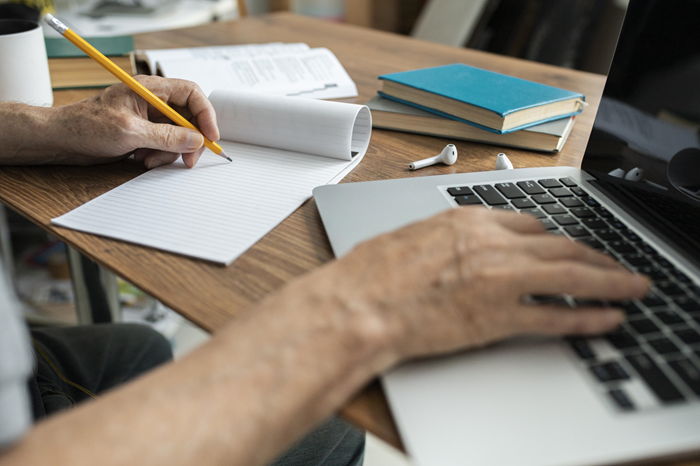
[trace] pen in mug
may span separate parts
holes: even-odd
[[[120,68],[100,52],[57,19],[52,14],[46,14],[43,20],[60,34],[93,59],[126,85],[176,124],[199,132],[199,129],[179,114],[149,90]],[[204,137],[204,145],[214,153],[232,162],[220,145]]]

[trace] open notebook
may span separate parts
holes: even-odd
[[[196,82],[207,95],[215,89],[228,89],[247,90],[273,94],[323,99],[354,97],[358,95],[356,85],[333,53],[325,48],[311,48],[305,43],[271,43],[267,44],[252,44],[139,51],[138,56],[147,62],[152,72],[169,78],[178,78]]]
[[[371,117],[367,106],[270,95],[215,90],[209,97],[216,111],[222,139],[219,143],[234,161],[228,162],[207,150],[193,169],[187,169],[182,162],[154,169],[53,220],[56,225],[139,244],[228,265],[307,200],[316,186],[338,182],[358,164],[368,148],[371,130]]]

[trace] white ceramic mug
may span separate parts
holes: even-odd
[[[47,56],[43,33],[38,23],[24,20],[0,20],[0,101],[10,101],[21,102],[39,106],[51,106],[53,102],[53,96],[49,72]]]

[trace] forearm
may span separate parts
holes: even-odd
[[[56,116],[56,108],[37,107],[11,102],[0,102],[0,122],[2,126],[0,133],[0,145],[3,149],[0,153],[0,164],[10,164],[14,165],[25,164],[55,163],[61,150],[57,146],[58,140],[53,145],[48,143],[53,135],[52,121]]]
[[[267,463],[334,411],[375,374],[395,360],[385,344],[387,329],[360,306],[355,306],[332,290],[339,285],[331,268],[296,282],[293,290],[283,292],[221,331],[211,342],[182,361],[164,368],[104,397],[40,425],[1,460],[0,464],[141,464],[146,465],[225,464],[254,465]]]

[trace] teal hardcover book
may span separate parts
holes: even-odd
[[[438,67],[381,75],[382,89],[379,94],[385,97],[494,132],[503,134],[580,113],[584,107],[585,96],[582,94],[462,64],[454,64]]]

